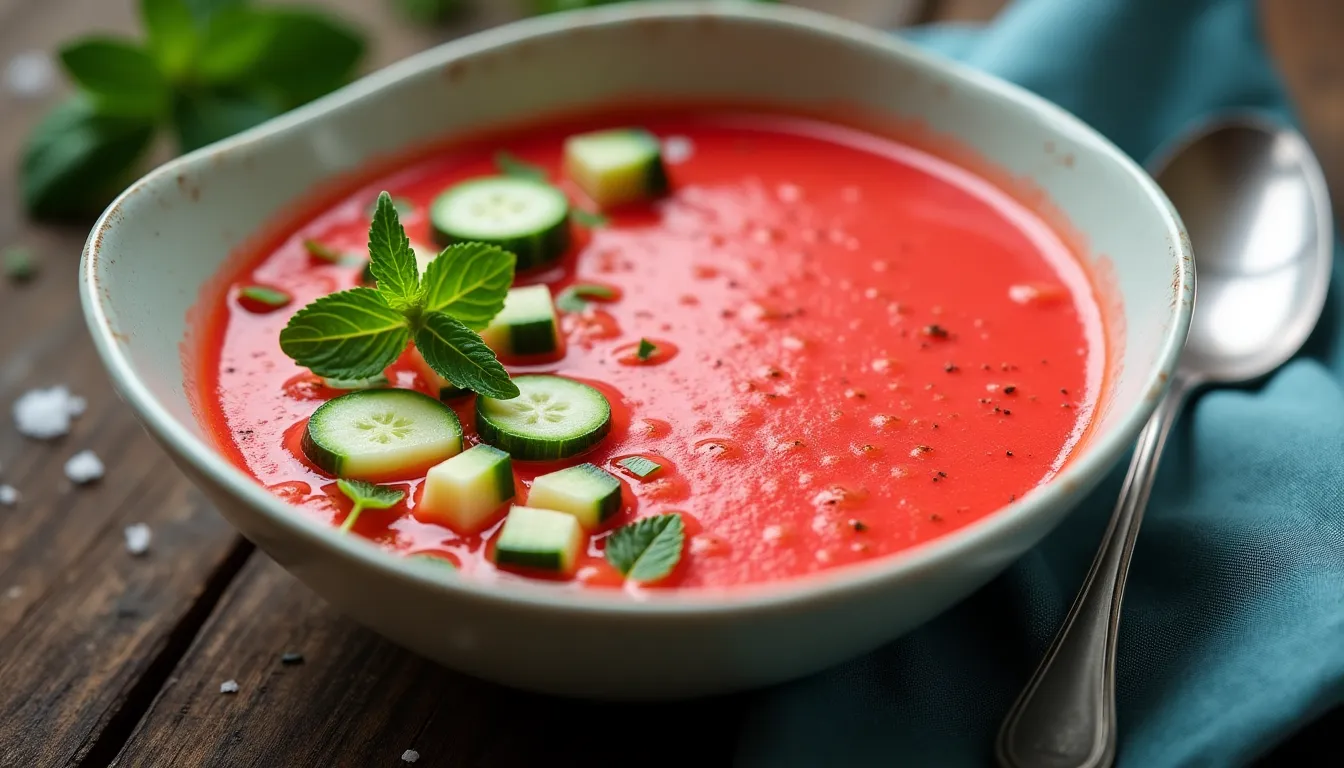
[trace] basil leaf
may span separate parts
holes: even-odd
[[[275,18],[270,14],[243,6],[223,10],[212,17],[201,40],[194,67],[194,74],[202,81],[210,83],[232,83],[249,74],[257,67],[263,56],[274,43],[278,28]]]
[[[180,151],[187,152],[227,138],[281,114],[284,110],[275,100],[269,99],[263,94],[223,89],[180,91],[174,100],[173,117]]]
[[[358,505],[365,509],[387,509],[400,502],[406,496],[403,491],[358,480],[337,479],[337,485],[340,491]]]
[[[662,465],[654,461],[642,456],[635,456],[622,459],[616,462],[618,466],[620,466],[641,480],[648,478],[662,469]]]
[[[636,354],[637,359],[642,362],[649,360],[657,350],[657,346],[645,338],[641,338],[639,342]]]
[[[319,298],[296,313],[280,334],[280,347],[285,354],[318,376],[339,379],[365,379],[380,374],[405,350],[410,334],[405,317],[388,306],[382,295],[372,288],[359,287]]]
[[[49,113],[28,136],[21,163],[21,191],[28,213],[39,218],[85,217],[101,211],[137,174],[137,164],[150,144],[156,128],[147,120],[112,116],[100,113],[87,97],[76,96]]]
[[[133,117],[154,118],[166,113],[169,95],[169,86],[153,59],[146,51],[132,42],[113,38],[89,37],[70,43],[61,49],[60,58],[66,70],[79,86],[88,93],[103,114]]]
[[[141,16],[147,31],[148,46],[160,69],[170,78],[175,79],[185,73],[195,52],[199,39],[196,22],[185,0],[141,0]]]
[[[513,280],[516,262],[515,255],[496,246],[473,242],[453,245],[445,249],[429,263],[423,278],[423,284],[426,290],[424,312],[443,312],[453,316],[470,329],[479,330],[485,328],[500,311]]]
[[[499,151],[494,155],[495,164],[499,171],[506,176],[544,182],[547,178],[547,174],[544,169],[521,160],[506,151]]]
[[[441,313],[432,313],[425,316],[423,327],[415,333],[415,342],[417,349],[432,369],[458,386],[496,399],[511,399],[519,395],[519,391],[493,353],[477,334],[455,318]]]
[[[604,550],[607,561],[624,575],[636,581],[643,582],[655,581],[668,575],[680,560],[684,542],[684,525],[679,515],[673,513],[644,518],[615,530],[606,540]]]
[[[398,311],[403,311],[419,306],[424,300],[424,291],[420,284],[417,262],[390,195],[385,191],[380,194],[370,228],[368,245],[371,261],[371,272],[377,283],[377,289],[389,306]]]
[[[347,83],[354,73],[366,47],[363,36],[355,29],[327,15],[318,12],[295,9],[267,9],[266,13],[275,27],[271,43],[250,71],[249,82],[270,89],[282,97],[287,108],[293,108],[326,94]]]

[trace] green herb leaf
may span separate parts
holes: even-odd
[[[604,227],[609,224],[609,219],[605,216],[599,213],[590,212],[580,208],[574,208],[571,212],[571,218],[582,226],[592,229]]]
[[[201,39],[193,67],[194,75],[201,81],[209,83],[233,83],[250,74],[256,69],[269,49],[274,46],[279,24],[271,13],[241,5],[224,9],[212,16]]]
[[[432,369],[458,386],[496,399],[511,399],[519,395],[519,389],[510,379],[507,372],[480,336],[453,317],[440,313],[431,313],[424,317],[424,326],[415,333],[415,342],[417,349]]]
[[[545,170],[537,166],[521,160],[506,151],[497,151],[494,157],[496,166],[502,174],[506,176],[544,182],[548,178]]]
[[[265,12],[275,30],[271,42],[249,70],[249,84],[259,86],[279,95],[286,109],[306,103],[346,84],[354,74],[365,51],[365,40],[358,30],[331,16],[320,12],[293,8],[267,8]]]
[[[679,514],[671,513],[644,518],[615,530],[605,541],[605,556],[608,562],[621,573],[638,582],[654,581],[668,575],[680,560],[684,543],[684,526]]]
[[[392,200],[399,217],[407,217],[415,211],[415,205],[404,197],[393,196]],[[368,205],[367,214],[371,218],[375,215],[377,208],[378,200],[376,199]]]
[[[335,265],[350,265],[357,264],[364,260],[362,256],[342,252],[315,239],[304,239],[302,245],[309,255],[320,261]]]
[[[581,312],[588,307],[588,302],[584,299],[611,300],[616,297],[615,291],[609,287],[595,284],[576,284],[563,289],[556,299],[556,306],[563,311],[574,313]]]
[[[410,337],[410,331],[405,316],[389,307],[383,296],[376,289],[360,287],[322,297],[297,312],[280,335],[281,350],[291,358],[320,377],[344,379],[365,379],[381,374],[403,352]]]
[[[34,278],[38,270],[38,266],[32,252],[28,248],[20,246],[11,246],[3,249],[0,253],[3,257],[1,266],[7,278],[13,282],[25,282]]]
[[[186,152],[223,140],[281,114],[285,110],[277,101],[261,92],[252,92],[228,88],[190,90],[179,92],[174,100],[173,117],[180,150]]]
[[[252,0],[184,0],[197,24],[203,26],[207,25],[214,15],[228,9],[246,4]]]
[[[645,457],[639,456],[634,456],[617,461],[616,464],[640,479],[646,479],[662,469],[662,465]]]
[[[247,285],[240,289],[239,294],[240,298],[274,309],[288,305],[293,299],[292,295],[285,291],[268,286],[258,285]]]
[[[419,306],[424,301],[424,291],[420,285],[419,274],[416,259],[389,194],[384,192],[379,195],[377,206],[370,229],[368,246],[371,260],[371,272],[377,283],[377,290],[394,310],[403,311]]]
[[[427,554],[416,554],[410,556],[409,559],[428,568],[437,569],[457,570],[457,566],[452,561],[445,557]]]
[[[39,219],[84,217],[99,212],[138,175],[136,166],[152,141],[155,126],[151,120],[113,116],[101,113],[88,97],[76,96],[49,113],[29,135],[23,154],[21,170],[21,190],[28,212]]]
[[[657,346],[647,339],[641,338],[636,353],[637,359],[642,362],[649,360],[657,350]]]
[[[364,379],[350,379],[322,378],[323,386],[332,389],[346,391],[351,391],[382,388],[388,386],[390,382],[386,375],[380,375]]]
[[[168,106],[169,86],[150,54],[133,42],[107,37],[89,37],[70,43],[60,50],[60,59],[74,81],[93,99],[101,114],[143,118],[154,118],[165,114]]]
[[[469,242],[448,247],[429,263],[422,280],[426,293],[424,312],[442,312],[452,316],[474,331],[484,329],[500,311],[513,280],[516,262],[515,255],[496,246],[481,243]]]
[[[199,42],[199,35],[195,18],[185,0],[141,0],[141,16],[147,31],[148,46],[160,69],[171,79],[176,79],[186,72]]]
[[[355,504],[339,529],[345,533],[351,529],[362,512],[366,509],[387,509],[400,502],[406,496],[403,491],[373,484],[368,482],[357,480],[338,479],[336,483],[340,491]]]

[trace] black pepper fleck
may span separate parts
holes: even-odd
[[[1008,409],[1005,409],[1001,412],[1006,416],[1011,416],[1012,412],[1012,411]]]
[[[1016,387],[1012,385],[1003,387],[1003,392],[1010,395],[1016,392]]]
[[[944,371],[948,373],[955,373],[960,369],[953,363],[949,362],[944,365]]]
[[[864,532],[868,530],[868,526],[863,521],[856,519],[850,519],[849,524],[854,531],[859,532]]]
[[[1010,450],[1006,450],[1008,451],[1005,451],[1007,457],[1013,457],[1013,452]]]
[[[940,514],[936,513],[932,513],[930,516],[930,520],[935,523],[942,522],[944,518]]]
[[[949,332],[944,328],[937,324],[930,324],[922,329],[923,334],[929,337],[943,339],[948,338]]]

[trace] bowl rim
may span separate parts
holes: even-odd
[[[768,4],[654,2],[596,8],[522,20],[457,39],[408,57],[313,102],[225,140],[187,154],[154,169],[121,193],[98,219],[83,250],[80,271],[81,300],[95,347],[116,386],[155,437],[200,473],[283,531],[345,560],[451,598],[512,605],[545,612],[654,618],[774,610],[850,592],[860,593],[895,584],[982,549],[1055,509],[1075,503],[1067,497],[1089,487],[1112,467],[1135,440],[1172,375],[1188,331],[1194,299],[1194,265],[1189,240],[1178,214],[1156,183],[1120,149],[1065,110],[1016,85],[922,49],[888,32],[811,10]],[[360,537],[340,536],[336,528],[301,515],[171,415],[142,380],[118,340],[98,288],[100,253],[105,235],[123,220],[122,211],[151,189],[216,156],[276,134],[295,131],[377,91],[465,57],[538,37],[648,20],[708,17],[736,22],[774,24],[881,51],[914,67],[940,72],[970,88],[978,98],[1003,99],[1035,112],[1054,132],[1110,160],[1130,176],[1166,220],[1177,293],[1155,367],[1149,371],[1142,396],[1111,430],[1095,435],[1084,454],[1066,463],[1059,473],[1022,498],[974,522],[917,546],[889,555],[787,579],[723,587],[597,590],[511,580],[484,581],[465,576],[445,577],[406,558],[393,557]]]

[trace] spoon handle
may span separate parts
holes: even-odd
[[[1005,768],[1101,768],[1112,765],[1115,755],[1114,670],[1116,640],[1125,578],[1144,509],[1148,500],[1162,447],[1188,392],[1190,383],[1178,376],[1142,430],[1115,510],[1089,573],[1064,622],[1041,663],[1005,719],[999,734],[996,751],[999,764]]]

